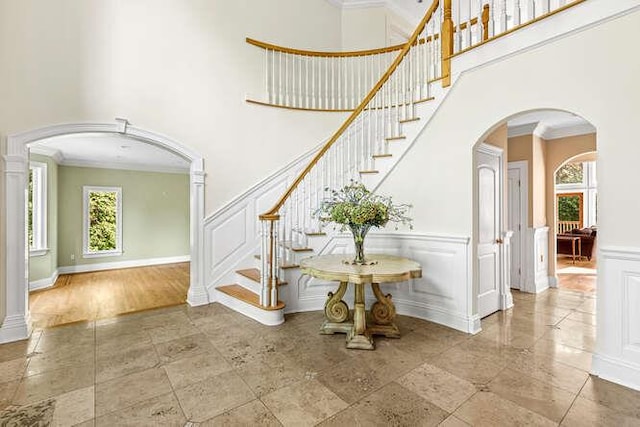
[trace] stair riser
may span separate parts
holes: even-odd
[[[272,326],[281,325],[284,321],[284,310],[274,310],[270,311],[262,310],[252,305],[232,297],[220,291],[214,290],[214,297],[216,301],[225,306],[257,321],[265,325]]]

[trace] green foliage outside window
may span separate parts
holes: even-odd
[[[560,196],[558,199],[558,219],[561,221],[580,221],[580,200],[579,196]]]
[[[565,165],[558,170],[556,174],[556,184],[571,184],[582,183],[584,178],[583,163],[570,163]]]
[[[93,252],[106,251],[117,249],[116,240],[117,196],[117,192],[89,192],[89,250]]]

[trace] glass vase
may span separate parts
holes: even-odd
[[[365,257],[364,250],[364,241],[370,227],[368,226],[350,226],[354,241],[355,256],[351,264],[363,265],[367,264]]]

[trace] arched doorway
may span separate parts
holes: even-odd
[[[556,158],[568,159],[567,154],[576,150],[593,151],[595,146],[595,127],[586,120],[572,113],[558,110],[541,109],[514,114],[492,127],[476,144],[486,143],[502,151],[504,159],[504,171],[501,184],[504,189],[498,196],[505,202],[497,208],[502,218],[500,225],[501,230],[494,236],[502,248],[504,256],[499,258],[501,265],[495,269],[503,274],[495,276],[503,282],[496,289],[508,282],[508,286],[527,293],[540,293],[556,285],[555,270],[556,238],[554,176],[558,165]],[[479,213],[483,212],[477,185],[479,178],[474,175],[474,247],[478,244],[481,234],[479,227]],[[480,249],[473,247],[476,252],[474,269],[476,298],[480,296],[478,285],[479,278],[477,254]],[[495,310],[508,308],[508,292],[504,291],[503,303],[495,305]],[[511,174],[512,165],[520,175]],[[517,212],[512,212],[512,208],[517,208]],[[593,147],[587,150],[583,147]]]
[[[190,223],[189,227],[191,264],[190,269],[190,280],[187,301],[191,306],[208,304],[208,295],[204,285],[203,266],[203,245],[202,241],[204,213],[204,165],[202,157],[190,149],[165,136],[132,126],[125,119],[116,119],[115,123],[102,123],[66,124],[47,127],[9,136],[6,141],[5,172],[5,192],[4,203],[6,212],[5,223],[6,270],[4,274],[6,297],[6,316],[0,332],[0,342],[14,341],[28,337],[29,330],[27,260],[28,256],[25,232],[26,227],[25,208],[28,178],[28,149],[30,144],[49,138],[66,135],[89,133],[109,133],[139,140],[171,152],[190,162],[189,196]]]

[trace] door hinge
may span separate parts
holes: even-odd
[[[518,269],[518,274],[521,275],[521,268]]]
[[[519,188],[521,186],[521,182],[519,179],[518,184]]]
[[[521,231],[521,224],[518,224],[518,231]]]

